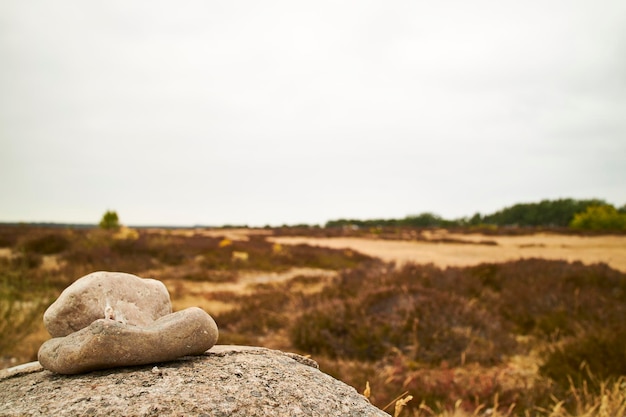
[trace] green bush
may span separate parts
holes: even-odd
[[[489,215],[484,216],[483,222],[489,224],[494,224],[500,226],[509,226],[513,225],[526,227],[529,226],[548,226],[567,227],[577,213],[584,211],[588,207],[592,205],[605,204],[602,200],[593,199],[589,200],[559,199],[557,200],[544,200],[538,203],[521,203],[508,207]]]
[[[601,230],[610,230],[617,231],[626,230],[626,214],[620,212],[611,205],[596,205],[587,207],[586,211],[576,214],[570,224],[570,227],[576,229],[600,231]]]
[[[106,211],[101,220],[99,224],[100,228],[107,230],[114,230],[119,228],[120,226],[119,218],[117,212],[113,211]]]

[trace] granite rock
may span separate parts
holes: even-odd
[[[117,415],[150,416],[175,416],[188,415],[214,417],[322,416],[361,417],[389,417],[386,413],[373,406],[353,388],[319,371],[314,361],[300,356],[262,348],[223,346],[217,345],[201,356],[185,357],[167,363],[97,371],[78,375],[60,375],[44,370],[36,363],[0,372],[0,415],[31,416],[66,415],[112,416]]]
[[[141,278],[131,274],[116,272],[105,272],[101,271],[89,274],[77,280],[62,292],[58,299],[48,308],[44,315],[44,324],[49,333],[54,337],[66,336],[90,325],[98,319],[111,319],[121,323],[139,326],[148,325],[159,318],[172,312],[169,294],[164,284],[158,280]]]
[[[218,338],[218,329],[214,320],[203,309],[192,307],[162,317],[145,326],[135,326],[110,319],[98,319],[88,326],[67,336],[50,339],[42,344],[38,353],[38,360],[44,368],[60,374],[73,374],[115,367],[147,364],[172,360],[182,356],[202,354],[216,343]]]

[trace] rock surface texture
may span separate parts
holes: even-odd
[[[54,338],[41,345],[38,354],[39,363],[46,369],[63,374],[71,374],[122,366],[139,365],[172,360],[182,356],[202,354],[216,343],[218,338],[218,329],[215,320],[200,308],[192,307],[173,314],[168,291],[164,284],[157,280],[141,278],[130,274],[114,272],[95,272],[79,279],[63,291],[59,297],[44,314],[44,325]]]
[[[351,387],[319,371],[315,362],[300,356],[267,349],[231,346],[216,346],[201,356],[184,357],[175,361],[153,365],[116,369],[69,376],[56,374],[44,369],[36,362],[0,372],[0,415],[40,416],[55,415],[72,415],[109,416],[115,415],[156,416],[192,415],[209,417],[300,416],[333,416],[352,417],[389,415],[373,406]]]

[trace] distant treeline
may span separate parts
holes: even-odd
[[[338,227],[356,227],[360,228],[381,227],[457,227],[480,226],[521,227],[567,227],[596,230],[626,230],[626,205],[618,209],[604,200],[596,199],[582,200],[566,199],[544,200],[538,203],[522,203],[511,206],[491,214],[484,215],[477,213],[470,217],[466,217],[450,220],[429,212],[407,216],[401,219],[375,219],[367,220],[345,219],[327,221],[325,227],[329,228]]]

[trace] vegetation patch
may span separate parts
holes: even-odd
[[[220,327],[220,343],[259,345],[312,355],[324,371],[363,391],[367,388],[372,403],[391,412],[395,404],[403,403],[402,416],[435,415],[458,416],[481,415],[560,416],[625,414],[626,396],[623,386],[626,369],[626,275],[603,264],[587,266],[577,262],[530,259],[498,264],[487,263],[471,267],[439,268],[433,265],[409,264],[399,267],[350,251],[300,245],[283,246],[267,241],[265,236],[250,236],[249,240],[232,240],[218,234],[180,233],[140,229],[120,236],[114,229],[59,229],[0,225],[0,239],[12,255],[0,258],[0,356],[12,356],[16,345],[33,330],[47,304],[75,279],[96,270],[124,271],[142,276],[159,276],[168,282],[174,302],[187,297],[229,307],[211,313]],[[302,275],[284,281],[248,286],[238,278],[255,271],[268,276],[292,268],[312,268],[338,271],[332,274]],[[41,259],[52,254],[60,261],[55,272],[44,269]],[[405,237],[421,231],[388,229]],[[35,351],[20,360],[34,360]],[[325,229],[313,228],[310,233],[321,233]]]

